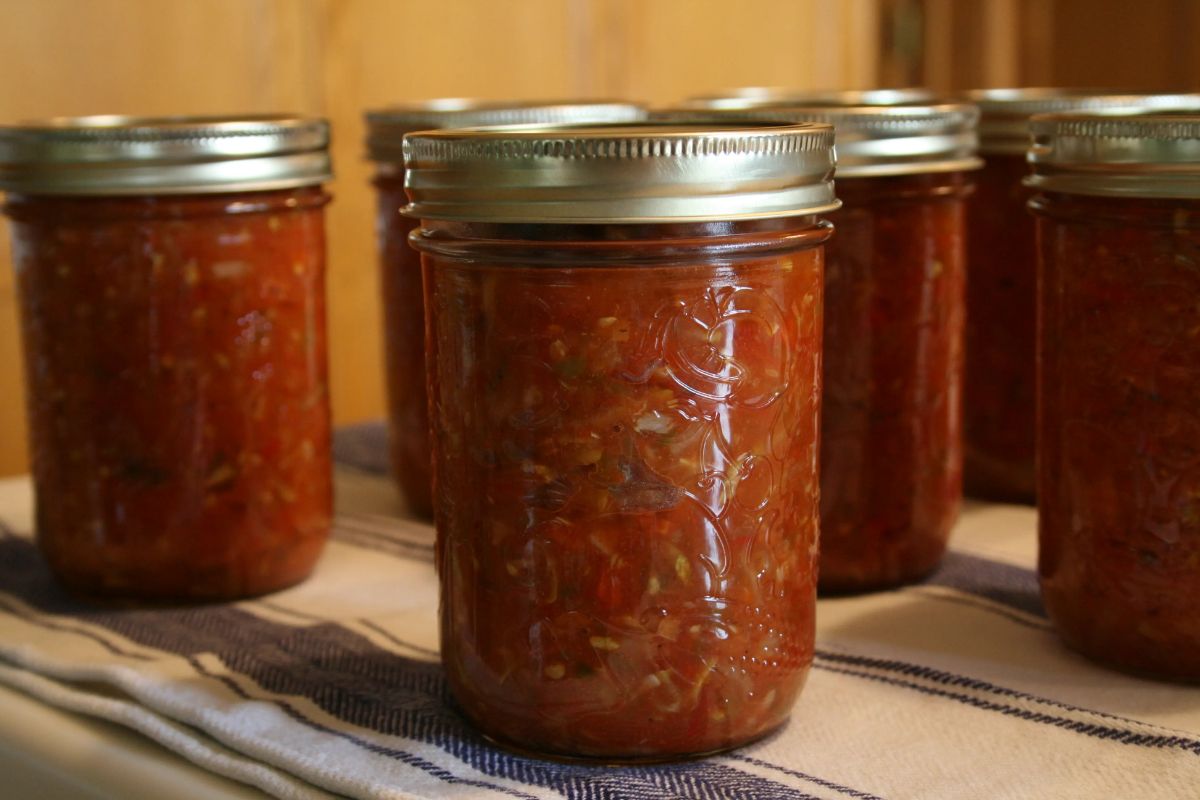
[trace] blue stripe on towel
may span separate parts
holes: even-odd
[[[876,795],[860,791],[802,772],[784,767],[750,756],[736,752],[729,754],[729,758],[746,762],[762,768],[775,770],[837,792],[856,800],[884,800]]]
[[[997,603],[1037,616],[1045,618],[1046,614],[1041,602],[1037,576],[1034,570],[959,552],[949,551],[937,570],[921,583],[927,585],[942,586],[989,599]]]
[[[390,471],[387,424],[379,421],[374,421],[340,427],[333,432],[333,456],[336,463],[374,474],[387,475]]]
[[[1146,723],[1053,700],[995,685],[985,681],[906,662],[816,650],[813,668],[882,683],[957,702],[1024,720],[1046,724],[1092,737],[1125,744],[1160,749],[1174,749],[1200,756],[1200,739]],[[1086,714],[1117,723],[1131,724],[1165,731],[1161,734],[1146,733],[1119,726],[1077,720],[1047,711],[1038,711],[1022,708],[994,699],[965,692],[974,691],[997,698],[1019,699],[1043,705],[1051,709]]]
[[[435,745],[485,775],[554,790],[573,800],[615,800],[622,798],[665,800],[669,798],[817,800],[813,795],[713,760],[670,765],[635,765],[619,769],[552,763],[510,754],[491,745],[450,708],[440,665],[407,658],[380,648],[355,632],[331,623],[295,627],[267,620],[231,606],[117,611],[79,605],[56,589],[32,545],[22,539],[0,537],[0,585],[32,606],[49,613],[74,616],[84,622],[107,629],[141,645],[187,657],[198,669],[197,655],[210,654],[269,694],[303,697],[332,716],[363,728]],[[379,745],[344,732],[350,741],[445,779],[461,780],[407,750],[384,751]],[[259,695],[303,724],[328,732],[332,729],[305,716],[296,705]],[[524,796],[500,785],[487,785],[496,791]],[[236,691],[247,697],[255,695],[243,685]]]

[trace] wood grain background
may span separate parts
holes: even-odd
[[[328,116],[334,124],[335,201],[330,208],[330,332],[334,414],[339,423],[382,416],[382,361],[369,168],[362,155],[362,110],[394,102],[442,96],[502,98],[625,97],[662,104],[699,92],[744,85],[844,88],[925,83],[943,89],[1036,82],[1178,85],[1200,79],[1200,48],[1191,47],[1200,19],[1200,1],[1183,0],[837,0],[447,0],[7,0],[0,25],[0,121],[92,113],[165,114],[287,111]],[[0,476],[27,469],[17,316],[6,229],[0,225]]]
[[[691,93],[742,84],[867,85],[874,79],[874,0],[742,0],[737,4],[707,0],[115,0],[40,0],[4,3],[0,50],[9,69],[0,70],[0,119],[9,121],[49,116],[100,113],[158,114],[290,111],[329,116],[334,126],[335,200],[330,209],[330,336],[334,414],[340,424],[383,414],[382,361],[369,166],[363,159],[362,110],[399,101],[444,96],[519,98],[628,96],[664,104]],[[6,231],[0,235],[0,475],[27,469],[16,304]]]

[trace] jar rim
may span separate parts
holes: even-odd
[[[814,123],[797,124],[726,122],[715,125],[651,122],[603,124],[502,126],[418,132],[405,137],[406,186],[411,202],[405,213],[418,218],[490,222],[611,223],[753,219],[822,213],[839,207],[833,188],[834,147],[832,126]]]
[[[979,126],[980,150],[983,154],[1024,154],[1029,145],[1029,121],[1034,115],[1052,113],[1084,113],[1109,110],[1156,110],[1200,108],[1200,93],[1144,92],[1101,88],[1008,87],[970,90],[962,94],[962,99],[979,106],[981,113]]]
[[[0,189],[18,193],[64,195],[180,194],[271,190],[321,184],[332,177],[329,149],[329,124],[323,119],[289,115],[188,116],[143,116],[99,115],[79,117],[61,117],[0,126]]]
[[[976,131],[979,115],[976,106],[959,103],[884,105],[828,105],[771,103],[737,108],[713,109],[669,109],[653,113],[654,118],[675,121],[720,123],[732,120],[785,123],[822,123],[833,125],[837,150],[837,177],[841,179],[972,170],[983,164],[977,156],[978,140]]]
[[[1050,191],[1093,195],[1200,199],[1200,113],[1110,113],[1036,115],[1030,122],[1033,143],[1027,156],[1033,172],[1024,182],[1031,187]]]
[[[368,159],[383,164],[403,164],[403,135],[421,130],[521,124],[558,124],[624,122],[645,119],[647,112],[644,106],[626,100],[608,99],[492,100],[478,98],[444,97],[423,101],[391,105],[366,111],[364,115],[368,131],[365,142]]]

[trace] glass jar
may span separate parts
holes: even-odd
[[[393,106],[366,113],[368,154],[376,166],[376,237],[379,251],[381,296],[383,300],[385,363],[389,426],[389,444],[393,475],[408,509],[419,517],[432,518],[431,459],[427,397],[425,387],[425,343],[423,299],[419,254],[409,246],[408,238],[418,222],[400,213],[408,202],[404,190],[402,139],[406,133],[426,129],[456,128],[504,124],[611,122],[642,120],[646,112],[635,104],[607,101],[485,101],[448,98],[410,105]]]
[[[822,592],[866,591],[912,582],[931,572],[941,560],[960,507],[962,466],[960,418],[964,311],[964,201],[970,187],[967,173],[980,165],[975,155],[977,111],[972,106],[949,104],[918,106],[765,106],[726,112],[751,119],[824,122],[834,125],[837,140],[839,197],[845,205],[830,217],[838,229],[827,248],[824,324],[824,391],[821,433],[821,529],[820,588]]]
[[[1021,183],[1027,173],[1028,121],[1033,114],[1058,111],[1200,106],[1200,95],[1126,95],[1107,92],[1033,88],[982,90],[968,93],[967,98],[981,107],[980,148],[985,163],[977,179],[977,189],[968,204],[968,260],[971,275],[967,285],[967,352],[965,390],[965,484],[968,494],[989,499],[1032,504],[1035,496],[1035,361],[1036,251],[1033,222],[1025,206],[1031,194]]]
[[[1046,609],[1065,643],[1090,657],[1133,672],[1176,679],[1200,681],[1200,618],[1196,614],[1200,577],[1200,323],[1200,116],[1155,115],[1123,118],[1065,115],[1034,118],[1033,177],[1040,263],[1039,316],[1039,512],[1041,589]]]
[[[0,188],[6,189],[21,312],[38,544],[58,580],[78,594],[126,600],[177,601],[222,600],[259,594],[297,583],[309,574],[327,538],[331,516],[330,427],[326,367],[323,207],[329,199],[319,185],[329,177],[327,125],[322,121],[285,119],[150,119],[99,117],[0,129]]]
[[[429,133],[408,136],[410,212],[423,220],[412,241],[423,253],[428,322],[443,659],[451,689],[467,716],[493,738],[524,749],[563,756],[655,761],[729,749],[782,726],[805,680],[813,655],[818,514],[817,462],[823,247],[831,228],[812,215],[832,209],[832,132],[828,126],[648,125]]]

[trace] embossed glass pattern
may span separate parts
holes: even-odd
[[[618,759],[660,759],[722,750],[761,737],[784,722],[808,672],[813,650],[818,518],[818,420],[821,380],[822,247],[830,228],[800,216],[783,220],[667,225],[492,225],[427,221],[413,240],[424,252],[444,660],[453,693],[467,715],[492,737],[537,752]]]
[[[1200,376],[1200,199],[1112,198],[1048,193],[1035,196],[1040,264],[1039,311],[1039,509],[1041,587],[1046,608],[1065,642],[1083,653],[1126,670],[1183,680],[1200,679]]]
[[[940,560],[960,505],[962,463],[960,408],[964,303],[964,200],[970,185],[966,174],[981,164],[975,155],[977,111],[969,105],[946,104],[926,106],[825,106],[763,105],[734,112],[674,110],[660,113],[683,120],[735,114],[759,121],[828,123],[834,126],[838,152],[837,179],[842,208],[830,214],[838,230],[828,247],[825,308],[825,392],[822,423],[820,588],[829,592],[865,591],[913,581],[932,570]]]

